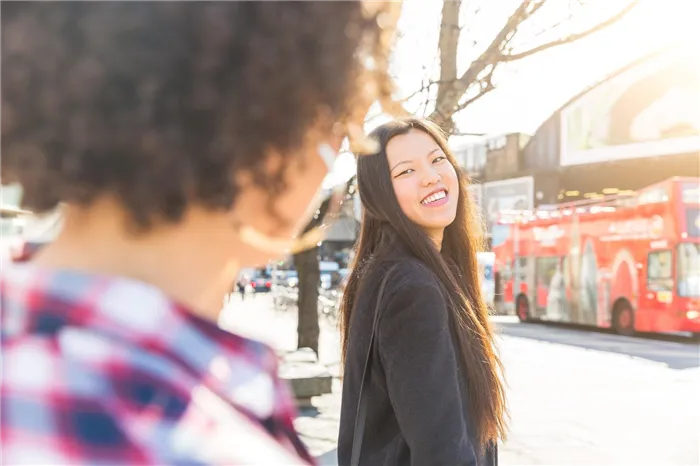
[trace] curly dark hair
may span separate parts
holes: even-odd
[[[230,2],[5,2],[1,3],[2,37],[2,182],[19,182],[24,188],[23,206],[35,211],[48,211],[63,201],[86,206],[105,193],[115,194],[138,225],[146,228],[155,221],[177,222],[191,202],[213,209],[230,209],[239,190],[233,175],[243,169],[251,171],[253,182],[274,194],[282,194],[284,163],[277,173],[268,174],[263,168],[269,150],[289,158],[301,148],[309,129],[320,122],[340,122],[389,89],[388,76],[376,63],[386,63],[388,50],[381,25],[382,10],[367,16],[360,1]],[[367,86],[379,91],[368,97]]]

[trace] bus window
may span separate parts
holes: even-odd
[[[693,238],[700,238],[700,208],[686,208],[686,233],[688,237]]]
[[[673,289],[672,252],[667,250],[659,251],[650,252],[648,256],[647,281],[649,289],[653,291],[670,291]]]
[[[528,268],[529,262],[528,257],[517,257],[518,263],[518,274],[517,279],[521,282],[526,282],[528,275]]]
[[[497,292],[500,295],[498,299],[508,303],[512,303],[514,299],[513,281],[514,277],[513,270],[514,272],[514,260],[507,258],[499,266],[497,275],[499,283],[496,284]]]
[[[700,244],[683,243],[678,245],[678,294],[682,297],[700,297]]]
[[[655,189],[648,190],[640,194],[638,203],[641,205],[647,204],[662,203],[667,202],[669,199],[668,193],[664,187],[654,188]]]
[[[514,262],[511,260],[506,260],[502,265],[499,271],[500,278],[504,281],[509,281],[514,277],[512,277],[514,266]]]
[[[560,261],[558,257],[542,257],[536,259],[536,305],[539,311],[544,312],[546,308],[550,285],[557,270],[561,273]]]
[[[700,204],[700,186],[696,183],[684,183],[682,186],[682,202],[685,204]]]

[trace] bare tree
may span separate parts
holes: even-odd
[[[297,330],[298,336],[297,348],[311,348],[317,355],[319,350],[319,337],[320,331],[318,319],[318,304],[320,277],[320,271],[318,253],[320,248],[316,247],[295,254],[293,260],[298,276],[298,298],[297,302],[298,312],[298,326]],[[320,207],[311,221],[307,224],[302,233],[305,233],[319,226],[322,218],[329,207],[330,199],[326,199]]]
[[[503,64],[520,60],[559,46],[577,41],[613,25],[625,17],[640,3],[636,0],[631,0],[621,9],[607,18],[579,30],[572,30],[578,12],[592,2],[584,0],[570,0],[568,15],[545,25],[538,24],[539,31],[533,34],[533,27],[544,7],[565,0],[524,0],[518,5],[480,55],[472,61],[464,72],[458,74],[458,52],[461,33],[464,27],[460,25],[460,11],[464,2],[452,0],[443,0],[438,47],[440,62],[439,79],[424,83],[420,90],[412,95],[435,96],[435,105],[430,117],[451,135],[455,132],[453,116],[495,89],[493,77],[497,68]],[[544,35],[551,36],[545,41],[523,47],[525,40],[535,40]]]
[[[315,247],[298,253],[293,256],[293,261],[299,277],[298,286],[298,343],[297,348],[311,348],[317,355],[319,351],[319,341],[320,329],[318,319],[318,305],[320,278],[319,248]],[[311,221],[304,227],[303,234],[319,226],[330,206],[330,196],[322,204]],[[348,188],[355,182],[353,177],[347,182]],[[351,196],[347,198],[345,201],[351,200]]]
[[[311,348],[317,355],[319,350],[319,337],[320,331],[318,319],[318,302],[319,294],[318,287],[320,280],[320,272],[318,256],[318,247],[298,253],[294,257],[294,264],[298,274],[299,279],[298,284],[298,328],[297,326],[298,339],[297,348]]]

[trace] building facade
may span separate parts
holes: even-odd
[[[596,198],[633,191],[674,176],[700,177],[700,50],[682,46],[667,48],[630,64],[574,97],[548,118],[531,137],[515,133],[484,140],[473,145],[485,149],[485,157],[476,158],[477,148],[462,149],[465,170],[479,186],[472,188],[478,195],[482,209],[488,220],[504,210]]]

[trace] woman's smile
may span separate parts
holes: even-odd
[[[421,202],[423,206],[431,208],[440,207],[445,205],[449,202],[449,198],[448,193],[446,189],[441,189],[437,191],[430,194],[424,198]]]

